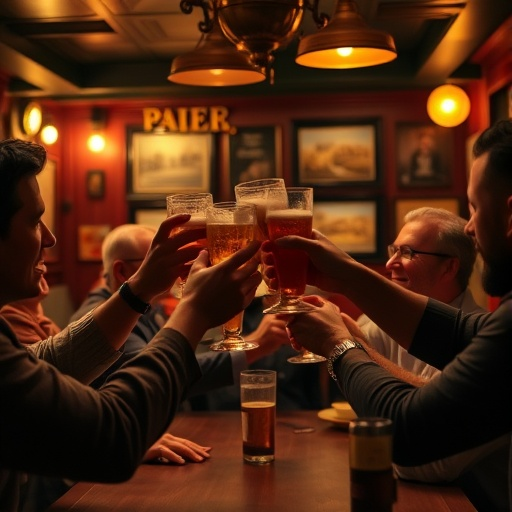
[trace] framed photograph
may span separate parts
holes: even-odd
[[[354,184],[369,184],[376,183],[378,178],[378,161],[379,147],[378,124],[377,120],[363,120],[356,122],[325,122],[309,123],[297,122],[295,126],[296,160],[296,181],[299,185],[316,186],[326,186]]]
[[[128,164],[127,175],[128,199],[141,199],[151,197],[162,197],[171,193],[210,192],[212,187],[211,178],[215,158],[214,135],[210,133],[164,133],[146,132],[139,129],[127,128],[127,157]]]
[[[78,225],[78,257],[79,261],[102,262],[101,248],[104,239],[111,229],[110,225]]]
[[[100,199],[104,197],[105,191],[105,172],[101,170],[91,170],[87,171],[86,178],[86,186],[87,194],[90,199]]]
[[[375,258],[381,256],[380,231],[379,221],[381,217],[380,210],[380,202],[376,200],[363,199],[357,200],[318,201],[314,204],[313,215],[313,227],[321,232],[326,236],[337,246],[357,258]]]
[[[395,202],[395,236],[403,226],[403,219],[406,213],[412,210],[422,207],[427,207],[442,208],[451,212],[457,215],[460,215],[460,204],[459,199],[455,198],[416,198],[412,199],[397,199]]]
[[[129,223],[148,225],[158,229],[161,223],[167,216],[167,211],[165,201],[145,201],[129,204]]]
[[[272,126],[257,126],[253,127],[238,127],[236,133],[227,136],[228,146],[230,184],[232,189],[239,183],[259,179],[278,177],[282,176],[281,131],[280,127]]]
[[[451,173],[453,154],[453,139],[451,129],[431,124],[423,124],[399,123],[396,128],[397,158],[397,178],[399,187],[443,187],[451,184]]]

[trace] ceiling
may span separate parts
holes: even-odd
[[[512,0],[357,0],[359,11],[372,27],[389,32],[395,39],[398,58],[389,64],[353,70],[320,70],[302,67],[294,63],[297,41],[275,54],[275,84],[266,82],[248,86],[221,88],[188,87],[171,83],[167,79],[173,57],[193,49],[200,38],[197,24],[202,18],[201,10],[196,7],[189,16],[180,11],[180,0],[2,0],[0,4],[0,70],[10,76],[9,95],[16,97],[83,98],[167,95],[178,96],[268,94],[412,88],[437,86],[448,81],[459,83],[480,77],[480,67],[470,60],[474,53],[512,12]],[[301,28],[303,34],[316,30],[310,12],[306,11]],[[336,0],[319,0],[320,11],[333,14]]]

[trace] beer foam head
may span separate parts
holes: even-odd
[[[267,219],[272,218],[288,219],[307,218],[312,217],[313,213],[309,210],[291,209],[286,209],[284,210],[269,210],[267,213]]]

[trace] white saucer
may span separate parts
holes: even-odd
[[[341,428],[348,428],[351,419],[343,419],[339,418],[335,409],[333,408],[327,408],[329,409],[324,409],[318,412],[318,417],[323,420],[328,421]]]

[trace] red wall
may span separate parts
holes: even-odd
[[[430,123],[425,107],[430,90],[328,95],[316,97],[293,96],[264,98],[209,98],[185,100],[162,99],[144,100],[114,100],[94,103],[68,102],[47,105],[58,119],[60,139],[57,147],[48,150],[58,163],[57,209],[60,221],[57,227],[58,245],[58,257],[56,263],[50,265],[51,281],[69,283],[73,301],[78,305],[100,273],[100,264],[77,261],[77,226],[84,224],[108,224],[113,227],[128,221],[128,208],[126,197],[127,154],[126,147],[126,126],[142,126],[142,108],[147,107],[176,107],[222,105],[228,107],[230,114],[229,120],[232,126],[271,125],[281,126],[282,131],[282,147],[283,175],[288,184],[292,183],[293,147],[293,122],[299,120],[337,120],[345,122],[362,119],[377,119],[381,122],[382,144],[379,156],[382,175],[380,186],[363,188],[343,187],[315,192],[319,196],[326,193],[330,197],[359,197],[382,198],[383,212],[381,222],[382,242],[386,244],[395,237],[394,200],[398,198],[455,197],[460,200],[463,215],[465,213],[466,164],[465,159],[465,142],[468,134],[466,124],[453,129],[454,138],[452,180],[451,187],[420,189],[398,189],[396,184],[395,127],[398,122]],[[108,147],[100,154],[91,153],[85,145],[92,128],[90,118],[92,106],[100,106],[107,111],[106,135]],[[85,187],[87,170],[101,169],[107,173],[104,199],[88,199]],[[228,172],[224,163],[223,144],[219,142],[215,173],[218,186],[215,200],[229,199],[232,193],[228,184]],[[372,262],[373,267],[382,272],[384,261]]]

